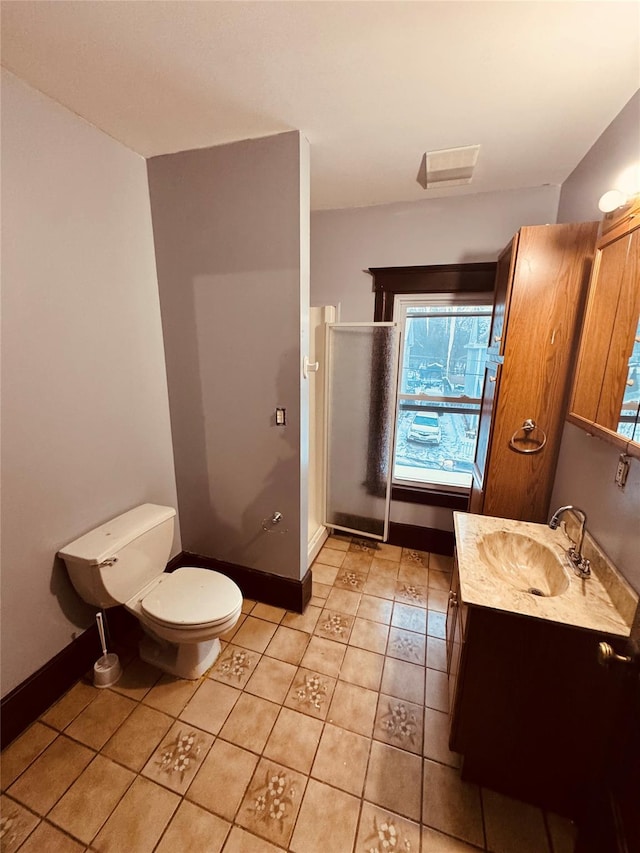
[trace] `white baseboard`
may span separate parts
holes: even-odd
[[[310,567],[329,535],[328,529],[321,524],[310,539],[308,546],[308,567]]]

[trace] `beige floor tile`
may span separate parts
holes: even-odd
[[[425,673],[424,667],[396,659],[387,657],[384,664],[384,670],[382,675],[381,692],[399,699],[403,699],[418,705],[422,704],[424,695]]]
[[[310,639],[309,634],[281,625],[280,625],[265,652],[265,655],[297,665],[300,663]]]
[[[324,603],[328,597],[332,589],[332,585],[320,583],[314,580],[312,582],[312,599],[320,606],[324,606]],[[321,601],[323,605],[319,605]]]
[[[371,737],[377,707],[378,693],[345,681],[338,681],[336,685],[333,698],[327,718],[327,722],[367,737]]]
[[[429,708],[425,708],[424,723],[424,743],[423,752],[425,757],[454,767],[460,767],[460,755],[449,750],[448,742],[449,738],[450,719],[448,714]]]
[[[363,788],[371,739],[330,724],[325,724],[311,773],[313,777],[354,795],[361,796]]]
[[[257,602],[253,600],[249,599],[243,599],[242,608],[242,613],[246,615],[250,613]]]
[[[269,842],[250,833],[238,826],[234,826],[225,845],[223,853],[279,853],[285,849],[274,845]]]
[[[429,553],[427,552],[414,549],[402,548],[401,563],[405,565],[428,568],[429,560]]]
[[[421,758],[411,753],[373,740],[364,794],[366,800],[374,803],[384,809],[388,809],[414,821],[420,821]]]
[[[360,801],[351,795],[335,789],[313,779],[309,779],[290,849],[294,853],[325,853],[329,851],[344,853],[352,850],[355,838],[360,805]]]
[[[101,691],[87,682],[80,680],[57,702],[46,712],[40,717],[41,721],[61,731],[99,695]]]
[[[393,577],[389,577],[377,575],[371,572],[368,577],[363,590],[365,594],[391,600],[393,600],[396,586],[396,579]]]
[[[348,647],[340,672],[340,679],[353,683],[371,690],[379,690],[380,682],[385,658],[381,655],[354,647]]]
[[[260,654],[230,643],[224,648],[215,664],[208,673],[208,678],[228,684],[239,689],[244,687],[254,671],[260,659]]]
[[[449,712],[449,685],[446,673],[442,671],[426,668],[425,700],[424,704],[429,707],[447,713]]]
[[[89,844],[106,821],[135,778],[135,773],[98,754],[48,815],[49,820],[85,844]]]
[[[428,588],[426,585],[412,584],[406,581],[397,581],[394,596],[395,600],[405,604],[424,608],[427,606],[428,592]]]
[[[493,853],[550,853],[542,810],[533,806],[484,788],[481,793],[484,813],[487,849]]]
[[[369,539],[365,537],[353,536],[349,548],[349,552],[359,552],[371,554],[372,556],[376,555],[378,548],[378,540]]]
[[[356,851],[399,851],[408,851],[416,853],[420,850],[420,825],[376,806],[370,803],[364,802],[362,808],[356,845]]]
[[[448,590],[430,589],[428,591],[428,606],[430,610],[446,613],[448,606]]]
[[[65,734],[97,750],[101,749],[113,734],[136,707],[136,702],[129,698],[106,689],[73,720],[65,730]]]
[[[18,803],[3,795],[0,797],[1,833],[0,837],[2,853],[14,853],[39,823],[39,818]]]
[[[220,853],[229,832],[231,824],[187,801],[183,801],[174,815],[162,838],[160,843],[156,848],[156,853],[179,853],[179,851],[188,851],[188,853]]]
[[[322,731],[323,725],[320,720],[285,707],[281,709],[264,751],[265,757],[305,774],[309,773],[314,759]]]
[[[343,570],[356,571],[367,573],[369,572],[373,558],[373,552],[353,551],[349,550],[345,555],[345,557],[341,567]]]
[[[399,563],[402,556],[402,547],[385,543],[378,543],[377,556],[383,559]]]
[[[439,590],[448,593],[450,586],[450,576],[448,573],[430,568],[429,571],[428,584],[429,590]]]
[[[335,678],[300,667],[297,672],[285,701],[285,706],[318,719],[325,719],[327,715],[336,682]]]
[[[440,831],[481,847],[484,845],[484,838],[480,794],[478,786],[461,781],[458,770],[425,758],[424,768],[422,823]]]
[[[325,564],[315,562],[312,568],[312,579],[314,583],[316,583],[330,586],[334,583],[339,571],[339,567],[336,565],[325,565]]]
[[[575,824],[568,819],[553,813],[546,813],[546,820],[551,840],[554,853],[574,853],[577,834],[577,828]]]
[[[291,837],[306,783],[306,777],[275,762],[262,758],[259,762],[237,815],[235,822],[272,843],[286,847]]]
[[[426,648],[426,637],[417,633],[394,627],[390,627],[389,638],[387,648],[387,655],[402,660],[424,666],[425,662]]]
[[[172,718],[156,710],[143,705],[138,705],[107,743],[102,751],[104,755],[137,772],[140,771],[169,729],[173,722]]]
[[[329,536],[325,543],[324,547],[344,551],[348,551],[351,541],[351,537],[346,535],[342,536],[334,534],[334,535]]]
[[[469,845],[465,842],[439,832],[429,827],[422,826],[422,853],[478,853],[479,847]]]
[[[296,666],[267,656],[263,656],[257,666],[246,685],[245,690],[250,693],[280,704],[283,703],[296,673]]]
[[[46,823],[42,822],[31,834],[20,850],[21,853],[52,853],[81,853],[85,850],[85,846],[72,839],[56,828]]]
[[[446,672],[447,668],[446,661],[446,641],[428,636],[427,643],[426,665],[430,668]]]
[[[35,722],[8,746],[2,753],[2,759],[0,763],[1,773],[1,787],[5,791],[15,780],[52,742],[57,737],[57,732],[39,722]]]
[[[381,556],[375,556],[371,564],[369,575],[369,577],[382,577],[393,580],[397,583],[397,579],[400,566],[399,562],[385,558]]]
[[[354,622],[354,617],[335,611],[324,609],[321,615],[314,631],[315,635],[339,642],[346,643],[348,642]]]
[[[147,693],[142,701],[145,704],[171,716],[175,717],[179,715],[187,703],[192,697],[201,682],[197,680],[186,680],[165,673],[152,689]]]
[[[251,612],[252,616],[276,623],[280,623],[286,613],[286,609],[262,603],[256,603]]]
[[[250,650],[261,653],[265,651],[277,628],[275,623],[256,618],[251,615],[247,617],[242,626],[233,637],[234,644],[238,645]]]
[[[81,773],[94,756],[92,751],[60,734],[14,783],[6,793],[42,816],[47,813]]]
[[[396,602],[393,608],[393,612],[391,620],[391,626],[419,633],[426,634],[426,627],[427,613],[426,609],[404,604],[400,602]]]
[[[138,658],[134,658],[125,668],[119,680],[111,689],[116,692],[138,701],[142,699],[157,682],[160,678],[162,674],[160,670],[153,666]]]
[[[177,721],[171,728],[144,767],[142,774],[153,781],[163,785],[181,795],[185,793],[200,768],[214,741],[213,735]]]
[[[334,587],[328,596],[326,605],[329,609],[337,611],[344,614],[354,616],[357,612],[361,597],[360,593],[349,590]]]
[[[346,648],[344,644],[316,636],[312,636],[306,651],[302,659],[301,664],[304,668],[320,672],[333,677],[337,676],[344,658]]]
[[[228,718],[220,733],[220,737],[246,749],[259,753],[263,750],[279,712],[279,706],[257,696],[243,693]]]
[[[398,574],[398,582],[417,587],[428,587],[428,569],[425,568],[418,564],[401,563]]]
[[[258,757],[250,752],[219,739],[214,743],[186,794],[186,798],[228,820],[232,821],[244,796],[247,787],[257,765]]]
[[[350,569],[341,569],[336,578],[333,585],[337,588],[343,589],[355,592],[362,592],[368,575],[364,572]]]
[[[453,568],[453,557],[432,553],[429,560],[429,569],[438,570],[444,572],[451,573]]]
[[[291,612],[287,612],[282,622],[284,626],[311,634],[319,617],[322,609],[309,604],[305,609],[304,613],[300,614]]]
[[[348,644],[370,651],[381,654],[385,653],[389,633],[389,629],[386,625],[359,618],[356,618],[353,625]]]
[[[380,694],[375,722],[373,738],[399,748],[422,755],[423,720],[424,710],[422,706],[418,705],[383,694]]]
[[[214,734],[218,733],[241,694],[238,690],[228,685],[206,679],[201,683],[197,691],[181,713],[179,719],[196,727]]]
[[[383,599],[365,594],[363,594],[358,608],[357,615],[360,618],[384,624],[389,625],[391,620],[393,605],[392,601]]]
[[[427,616],[427,634],[431,637],[439,638],[444,640],[446,636],[446,619],[445,614],[437,611],[429,610]]]
[[[178,806],[181,800],[176,794],[138,775],[91,846],[101,853],[122,853],[122,851],[135,851],[135,853],[147,853],[153,850]]]
[[[321,611],[325,607],[326,601],[326,597],[328,597],[328,591],[325,598],[323,598],[317,595],[312,595],[308,603],[315,608],[319,608]],[[326,588],[329,590],[332,588],[328,587]]]
[[[318,564],[323,564],[335,567],[341,567],[345,557],[345,552],[327,547],[325,545],[320,551],[314,562],[314,566]]]

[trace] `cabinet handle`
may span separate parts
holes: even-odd
[[[494,342],[498,343],[502,341],[502,335],[495,335],[494,338]]]
[[[497,375],[493,376],[488,377],[489,382],[493,382],[492,383],[496,382],[497,378]]]
[[[449,602],[452,607],[454,607],[458,605],[457,595],[458,594],[450,590],[449,595]]]
[[[631,379],[627,381],[626,384],[629,387],[633,387],[634,383],[634,381],[635,380]]]
[[[632,658],[629,656],[625,656],[617,654],[609,643],[605,642],[600,642],[598,646],[598,651],[597,655],[599,664],[603,666],[608,666],[613,662],[628,664],[632,663]]]

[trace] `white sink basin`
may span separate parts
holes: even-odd
[[[506,531],[495,531],[483,535],[478,542],[478,552],[480,557],[493,573],[516,589],[536,595],[547,597],[559,596],[569,588],[569,579],[560,557],[552,549],[528,535]]]

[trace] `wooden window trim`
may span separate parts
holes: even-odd
[[[409,294],[456,293],[488,293],[494,291],[497,264],[493,262],[478,263],[372,268],[367,269],[373,278],[373,290],[375,294],[374,313],[374,322],[389,322],[393,321],[394,299],[396,295]],[[463,510],[467,509],[469,496],[458,492],[435,489],[392,485],[392,500]]]

